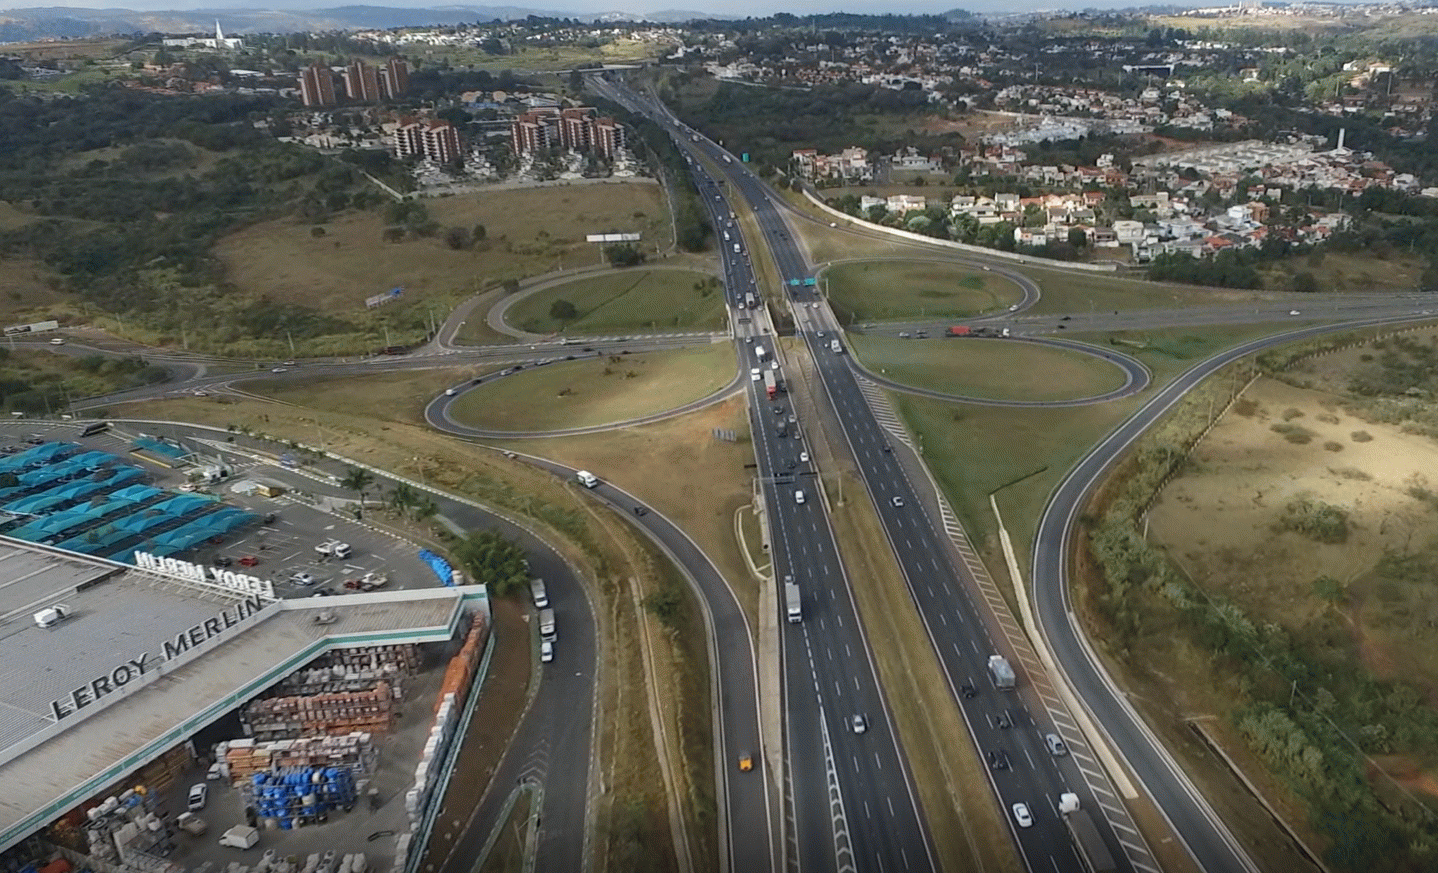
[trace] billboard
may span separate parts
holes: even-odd
[[[404,287],[396,287],[383,294],[375,295],[367,298],[365,302],[367,308],[372,309],[383,305],[398,299],[404,291]]]
[[[7,336],[13,336],[52,331],[58,329],[59,325],[58,321],[53,320],[29,324],[6,326],[3,333]]]
[[[602,234],[588,234],[585,240],[590,243],[614,243],[637,242],[641,239],[641,235],[637,233],[606,233]]]

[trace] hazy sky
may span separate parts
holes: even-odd
[[[94,0],[0,0],[0,9],[41,7],[120,8],[137,10],[250,9],[317,9],[354,4],[391,7],[502,6],[585,13],[612,11],[645,12],[677,9],[736,16],[764,16],[779,11],[801,14],[841,11],[861,13],[890,12],[901,14],[937,13],[960,7],[977,12],[1009,12],[1037,9],[1116,7],[1136,5],[1143,0],[1077,0],[1073,2],[982,0],[967,3],[950,0],[902,0],[892,6],[882,3],[882,10],[873,3],[859,0],[780,0],[774,3],[763,0],[559,0],[555,2],[516,0],[512,2],[457,2],[453,0],[271,0],[267,2],[239,2],[229,0]]]

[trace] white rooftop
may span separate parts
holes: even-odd
[[[106,562],[0,538],[0,687],[0,835],[0,852],[5,850],[331,648],[448,640],[458,628],[464,592],[449,588],[352,594],[318,599],[266,602],[188,585]],[[70,606],[73,616],[50,628],[38,628],[31,615],[54,602]],[[323,612],[332,622],[316,623]]]

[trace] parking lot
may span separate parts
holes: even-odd
[[[140,456],[130,450],[139,433],[126,427],[82,438],[79,426],[47,422],[21,421],[0,423],[0,451],[25,449],[33,441],[73,442],[92,450],[108,452],[145,471],[150,485],[175,492],[184,490],[211,495],[232,506],[254,513],[264,520],[260,526],[240,529],[218,542],[207,542],[175,557],[207,565],[222,565],[273,581],[278,596],[289,598],[345,593],[382,580],[384,590],[438,587],[439,582],[432,569],[418,558],[418,546],[351,517],[347,510],[355,495],[283,467],[184,441],[205,453],[195,464],[181,465]],[[223,481],[198,486],[190,481],[196,468],[221,463],[231,471]],[[344,558],[324,556],[315,547],[335,540],[350,545],[350,553]]]

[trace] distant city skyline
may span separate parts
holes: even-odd
[[[638,15],[676,10],[730,17],[765,17],[780,12],[802,15],[841,12],[861,14],[938,14],[957,9],[986,14],[1047,11],[1076,11],[1089,8],[1108,9],[1137,8],[1144,5],[1213,6],[1226,4],[1185,0],[1160,4],[1118,0],[1074,0],[1067,2],[1048,0],[1015,3],[1002,0],[973,0],[964,3],[953,0],[913,0],[900,6],[880,9],[858,0],[791,0],[771,5],[763,0],[677,0],[563,0],[557,2],[455,3],[442,0],[368,0],[353,5],[401,8],[449,8],[472,6],[483,8],[514,8],[589,15],[610,12],[625,12]],[[213,10],[221,14],[226,10],[315,10],[350,5],[342,0],[270,0],[266,2],[234,2],[230,0],[134,0],[130,2],[104,3],[93,0],[56,0],[28,3],[10,1],[1,10],[40,8],[127,9],[143,12]]]

